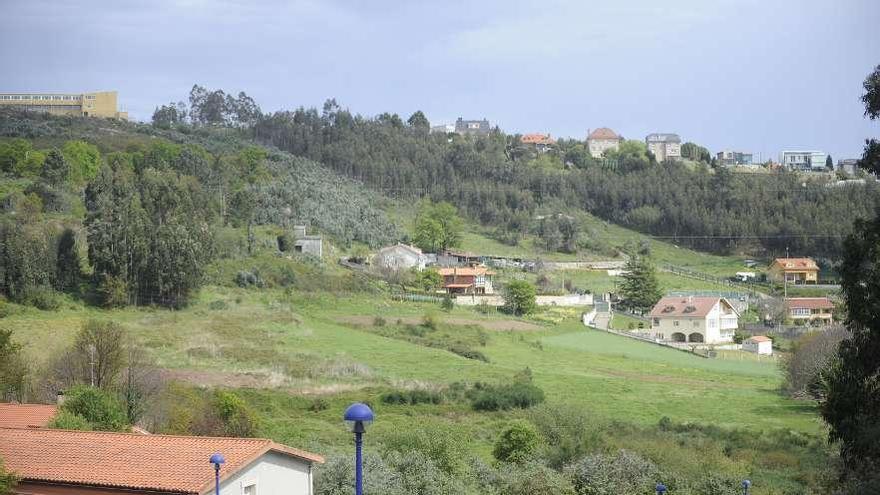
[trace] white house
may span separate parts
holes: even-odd
[[[650,312],[651,324],[651,331],[656,338],[667,341],[711,344],[732,342],[736,328],[738,328],[738,313],[727,299],[718,297],[669,296],[661,299]]]
[[[772,341],[769,337],[763,336],[754,336],[742,341],[742,351],[751,352],[761,355],[772,355],[773,352]]]
[[[137,495],[144,494],[209,495],[214,493],[214,470],[209,461],[212,454],[219,453],[226,459],[220,470],[220,495],[313,495],[313,464],[324,462],[321,456],[275,443],[268,439],[200,437],[61,430],[38,428],[0,428],[0,453],[6,468],[21,477],[13,493],[24,495]]]
[[[427,258],[419,248],[409,245],[398,243],[397,245],[385,247],[377,251],[373,261],[375,266],[397,270],[415,268],[420,271],[424,269],[426,264]]]

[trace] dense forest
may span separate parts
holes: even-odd
[[[583,209],[602,218],[656,236],[668,237],[674,243],[715,252],[743,251],[754,254],[796,253],[838,259],[843,237],[851,231],[854,218],[872,215],[880,197],[876,183],[833,187],[826,178],[816,179],[785,171],[766,174],[743,174],[709,166],[708,154],[691,142],[696,165],[674,162],[658,163],[641,142],[627,140],[618,152],[599,161],[591,158],[580,140],[561,140],[553,153],[540,154],[520,143],[518,135],[508,135],[496,129],[485,137],[431,134],[425,116],[418,111],[405,121],[396,115],[384,114],[371,118],[353,114],[330,99],[321,110],[303,108],[261,116],[252,127],[254,139],[324,164],[395,198],[424,196],[452,202],[474,220],[496,229],[497,239],[515,244],[523,232],[556,232],[560,227],[536,223],[535,215]],[[565,251],[565,241],[556,245]]]

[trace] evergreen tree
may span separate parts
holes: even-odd
[[[58,242],[56,258],[56,289],[61,292],[77,289],[82,276],[81,266],[76,244],[76,235],[74,231],[70,229],[65,229],[61,235]]]
[[[57,149],[53,149],[47,156],[43,164],[41,176],[46,182],[53,186],[61,186],[67,181],[70,171],[69,166],[61,151]]]
[[[625,272],[622,276],[624,280],[620,288],[620,293],[623,299],[621,304],[629,310],[643,313],[651,309],[662,296],[655,269],[647,256],[634,255],[626,262]]]
[[[826,158],[825,165],[826,169],[830,170],[828,171],[833,171],[834,169],[833,159],[831,155],[828,155]]]

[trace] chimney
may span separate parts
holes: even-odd
[[[65,399],[65,395],[63,390],[59,390],[56,394],[56,405],[60,407],[64,404]]]

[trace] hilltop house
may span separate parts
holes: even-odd
[[[669,133],[654,133],[648,135],[645,140],[649,151],[653,153],[658,162],[663,162],[667,160],[681,160],[681,139],[677,134]]]
[[[797,324],[804,324],[825,325],[830,324],[833,320],[834,303],[826,297],[800,297],[798,298],[789,298],[785,299],[785,305],[787,316]]]
[[[780,162],[782,166],[791,170],[810,171],[826,171],[826,159],[827,155],[821,151],[807,151],[791,150],[780,152]]]
[[[607,150],[617,150],[623,138],[608,127],[602,127],[596,129],[589,133],[586,140],[588,149],[590,154],[593,158],[601,158]]]
[[[57,408],[55,405],[33,404],[5,403],[0,403],[0,428],[44,428],[53,419],[57,412]]]
[[[385,247],[377,251],[373,261],[374,265],[379,267],[396,270],[405,270],[415,268],[419,271],[422,271],[426,265],[427,258],[419,248],[409,245],[398,243],[397,245]]]
[[[485,136],[489,134],[490,130],[490,126],[489,121],[485,119],[479,120],[463,120],[460,116],[455,123],[455,133],[462,135],[470,135]]]
[[[0,428],[0,455],[7,469],[19,476],[20,480],[13,493],[24,495],[209,495],[214,493],[214,468],[208,461],[213,453],[220,453],[226,459],[220,470],[220,495],[312,495],[313,464],[324,462],[321,456],[275,443],[266,439],[180,436],[22,428]]]
[[[542,153],[551,150],[556,143],[556,140],[551,138],[550,134],[530,133],[532,134],[524,134],[521,138],[521,143],[524,145],[532,145],[537,151]]]
[[[772,355],[773,352],[772,341],[769,337],[763,336],[754,336],[742,341],[742,351],[751,352],[761,355]]]
[[[744,166],[753,164],[753,155],[749,153],[725,150],[717,153],[717,160],[719,165],[731,167],[736,166]]]
[[[818,277],[819,267],[813,259],[809,258],[776,258],[770,266],[768,270],[768,278],[773,281],[780,283],[784,282],[798,284],[814,284],[818,283]]]
[[[738,327],[738,311],[723,297],[666,296],[662,298],[650,312],[651,330],[655,337],[661,340],[676,342],[705,343],[709,344],[733,342],[734,330]]]
[[[438,272],[442,278],[442,287],[445,292],[449,294],[494,294],[493,281],[493,276],[496,274],[483,266],[474,266],[472,267],[462,267],[440,268]]]

